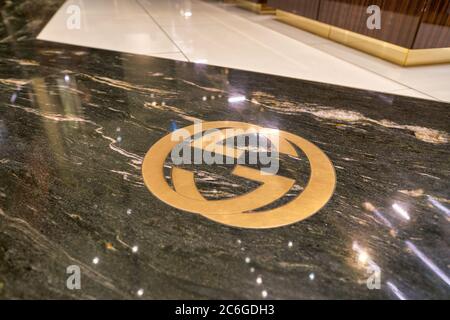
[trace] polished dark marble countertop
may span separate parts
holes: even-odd
[[[33,40],[62,1],[58,0],[32,1],[5,1],[1,6],[4,18],[0,24],[0,298],[63,298],[224,299],[264,298],[279,299],[349,298],[386,299],[406,298],[413,299],[450,299],[449,211],[450,205],[450,104],[411,98],[223,68],[44,42]],[[286,227],[263,230],[231,228],[171,207],[154,197],[144,185],[141,170],[143,157],[151,146],[174,128],[190,125],[194,121],[235,120],[288,131],[312,141],[326,153],[333,163],[337,174],[336,190],[330,202],[314,216]],[[249,186],[236,181],[224,170],[218,172],[202,170],[197,182],[201,191],[215,197],[229,197],[246,191]],[[282,174],[295,174],[301,189],[308,179],[308,164],[285,161]],[[68,290],[66,268],[71,265],[81,266],[81,290]],[[366,284],[368,264],[376,265],[381,271],[381,288],[369,290]],[[235,104],[228,102],[228,97],[244,95],[247,101]],[[394,203],[406,210],[409,220],[393,209]]]
[[[11,43],[34,40],[52,16],[66,0],[1,0],[0,5],[1,18],[0,21],[0,43]]]
[[[0,298],[195,298],[261,298],[265,289],[268,298],[280,299],[345,298],[398,298],[399,292],[409,299],[450,298],[448,276],[450,264],[449,248],[450,166],[449,132],[450,105],[442,103],[216,67],[35,41],[0,45]],[[314,216],[289,226],[264,230],[253,230],[228,227],[170,207],[154,197],[143,184],[141,162],[149,147],[174,128],[189,125],[196,119],[242,121],[292,132],[315,143],[329,156],[336,169],[337,185],[331,201]],[[206,191],[212,188],[227,196],[246,188],[225,182],[230,178],[216,175],[203,184]],[[364,264],[368,258],[379,267],[381,271],[381,289],[368,290],[366,284],[367,275]],[[79,264],[82,272],[82,290],[67,290],[66,267]],[[404,220],[391,208],[395,202],[407,210],[411,220]],[[248,100],[238,104],[229,104],[228,97],[243,94]],[[287,171],[303,170],[287,164]],[[363,249],[370,258],[361,255]]]

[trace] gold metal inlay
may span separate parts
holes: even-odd
[[[328,202],[334,192],[336,177],[333,165],[327,156],[314,144],[296,135],[280,130],[277,134],[279,152],[293,156],[299,156],[293,145],[301,149],[308,158],[311,171],[310,178],[304,190],[296,198],[281,206],[270,210],[253,212],[258,209],[274,202],[288,193],[294,184],[295,180],[277,175],[264,174],[258,170],[237,164],[231,174],[262,183],[259,187],[243,195],[229,199],[219,200],[206,200],[197,189],[194,178],[194,173],[175,166],[172,169],[172,177],[173,188],[168,184],[164,176],[163,169],[165,161],[174,147],[183,141],[172,138],[177,135],[177,131],[172,132],[155,143],[149,150],[144,159],[142,170],[144,181],[148,189],[158,198],[169,205],[182,210],[199,214],[214,221],[235,227],[250,228],[271,228],[291,224],[305,219],[317,212]],[[262,127],[242,122],[226,121],[201,122],[203,131],[213,129],[253,129],[257,131],[263,131]],[[239,150],[227,149],[219,145],[214,151],[236,158],[240,156]],[[196,125],[192,125],[181,129],[193,136]],[[200,143],[196,147],[205,148],[204,144]]]

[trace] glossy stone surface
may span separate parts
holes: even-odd
[[[450,298],[449,265],[450,150],[449,145],[450,104],[434,102],[236,70],[36,41],[35,36],[62,2],[46,0],[46,5],[33,1],[4,2],[2,9],[7,17],[0,25],[0,256],[0,298],[67,298],[221,299],[262,298],[264,290],[271,299],[357,298],[382,299],[403,297],[411,299]],[[335,166],[337,177],[336,191],[329,203],[311,218],[286,227],[264,230],[252,230],[227,227],[197,215],[174,209],[153,196],[144,185],[141,173],[142,159],[152,145],[175,128],[187,126],[196,121],[235,120],[288,131],[312,141],[326,153]],[[211,199],[231,197],[252,190],[256,185],[230,175],[230,166],[194,166],[197,184],[203,195]],[[282,158],[280,174],[295,178],[298,185],[293,194],[300,193],[310,177],[308,164],[303,157],[298,160]],[[73,265],[81,267],[81,290],[66,289],[67,267]],[[381,289],[369,290],[366,284],[368,265],[381,270]],[[228,97],[245,96],[245,102],[229,103]]]
[[[397,298],[391,286],[396,286],[406,298],[450,298],[450,289],[445,277],[449,272],[449,219],[448,215],[450,163],[449,137],[450,105],[446,104],[215,67],[34,41],[27,41],[13,46],[2,44],[0,50],[0,298],[139,298],[138,290],[143,289],[142,298],[154,299],[175,298],[261,298],[264,289],[268,298],[282,299],[321,298]],[[325,208],[307,220],[286,227],[264,230],[251,230],[226,227],[199,216],[172,208],[154,197],[143,184],[141,162],[149,147],[176,127],[189,126],[195,119],[241,121],[292,132],[315,143],[330,157],[336,169],[337,183],[335,194]],[[206,193],[214,189],[219,196],[232,196],[246,191],[250,186],[234,181],[227,169],[197,169],[198,186]],[[297,174],[301,190],[307,180],[307,164],[282,162],[282,174]],[[381,290],[368,290],[366,266],[370,260],[381,269]],[[82,267],[81,290],[68,290],[66,269],[70,264]],[[441,277],[422,261],[411,243],[441,271]],[[408,211],[409,221],[391,207],[395,202]],[[230,104],[227,98],[243,94],[248,100]]]
[[[0,3],[0,8],[2,15],[2,19],[0,19],[0,43],[8,43],[21,41],[34,40],[38,34],[53,15],[64,2],[64,0],[6,0]]]

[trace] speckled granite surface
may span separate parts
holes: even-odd
[[[143,298],[148,299],[261,298],[264,290],[271,299],[343,299],[450,298],[449,267],[450,150],[449,145],[450,104],[441,103],[216,67],[28,40],[0,45],[0,298]],[[142,159],[151,146],[175,127],[189,126],[196,118],[203,121],[224,120],[240,121],[288,131],[312,141],[326,153],[333,163],[337,174],[336,190],[330,202],[313,217],[286,227],[264,230],[252,230],[227,227],[199,216],[172,208],[153,196],[144,185],[141,173]],[[194,168],[199,188],[206,196],[229,197],[246,191],[250,186],[233,178],[224,168]],[[282,161],[282,174],[295,176],[301,190],[308,178],[308,163]],[[66,268],[70,265],[81,266],[81,290],[66,289]],[[381,289],[368,290],[366,265],[379,268]],[[229,104],[228,97],[244,95],[247,101]]]
[[[0,3],[0,11],[1,15],[0,24],[0,43],[12,43],[30,40],[34,40],[38,34],[52,16],[64,2],[64,0],[2,0]]]

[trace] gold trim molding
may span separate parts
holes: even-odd
[[[277,13],[275,9],[264,4],[255,3],[250,1],[244,0],[236,0],[235,2],[237,6],[255,12],[259,14],[273,14]]]
[[[409,49],[384,41],[376,39],[311,19],[280,10],[276,10],[276,15],[277,19],[299,28],[359,50],[402,66],[411,66],[446,63],[450,63],[450,48],[416,49]]]

